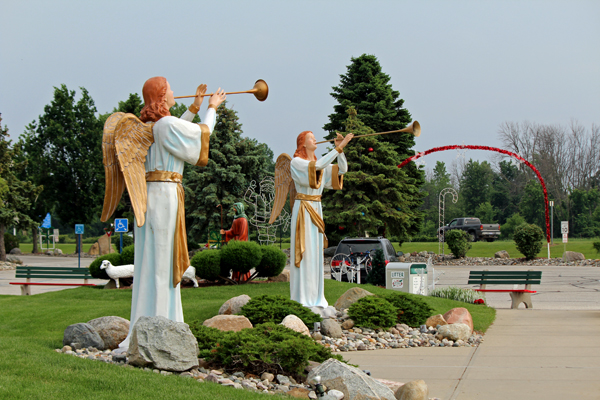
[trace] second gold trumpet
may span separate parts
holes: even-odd
[[[227,95],[234,94],[251,93],[255,96],[257,100],[262,101],[266,100],[268,96],[269,89],[267,84],[264,80],[260,79],[255,82],[255,86],[251,89],[246,91],[228,92],[224,93]],[[188,98],[192,98],[197,96],[195,95],[190,95],[186,96],[180,96],[174,97],[175,99]],[[215,93],[209,93],[207,94],[203,94],[202,97],[210,96]]]

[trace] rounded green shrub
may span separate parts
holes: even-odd
[[[124,265],[121,261],[121,255],[118,253],[111,253],[96,258],[89,266],[90,273],[94,278],[99,279],[110,279],[106,273],[106,269],[100,269],[101,264],[103,260],[109,260],[113,266]]]
[[[376,249],[372,261],[372,269],[370,273],[367,277],[367,283],[378,286],[386,286],[386,268],[385,257],[382,249]]]
[[[424,302],[417,297],[405,295],[404,293],[394,292],[383,297],[396,308],[398,317],[397,322],[406,324],[412,327],[418,327],[426,322],[427,319],[433,314],[433,310]]]
[[[291,314],[295,315],[303,321],[308,327],[312,327],[314,323],[322,320],[320,316],[298,302],[288,299],[281,295],[261,295],[253,298],[241,308],[240,314],[245,316],[250,320],[253,325],[269,322],[279,324],[286,316]]]
[[[469,249],[471,249],[471,245],[469,241],[469,235],[466,231],[458,230],[450,230],[445,233],[445,241],[448,245],[449,249],[456,258],[461,258],[465,257]]]
[[[515,228],[513,236],[517,250],[523,254],[527,260],[532,260],[540,252],[543,245],[542,240],[544,238],[544,234],[541,228],[533,224],[522,224]]]
[[[255,268],[260,264],[262,256],[260,245],[254,242],[248,241],[242,241],[232,240],[225,245],[221,250],[221,267],[222,271],[227,271],[232,270],[244,274]]]
[[[348,314],[357,326],[377,328],[381,327],[385,328],[393,326],[396,324],[397,316],[397,309],[389,302],[383,298],[375,296],[367,296],[360,299],[351,305],[348,310]]]
[[[133,264],[134,264],[134,262],[135,246],[133,244],[123,248],[123,250],[121,254],[121,261],[122,265]]]
[[[7,232],[4,233],[4,238],[5,252],[8,254],[11,250],[15,248],[19,248],[19,243],[17,237]]]
[[[200,354],[208,361],[221,366],[229,372],[242,371],[259,375],[266,372],[293,376],[297,379],[302,379],[309,360],[321,363],[330,358],[335,358],[343,362],[341,356],[332,354],[330,350],[317,343],[309,337],[276,323],[259,324],[253,328],[244,329],[238,332],[225,332],[219,333],[203,327],[198,323],[191,323],[190,328],[199,341]],[[207,335],[208,339],[201,336]]]
[[[127,247],[134,244],[134,238],[126,234],[123,234],[123,248]],[[111,242],[118,250],[120,246],[120,233],[113,233],[111,236]]]
[[[191,265],[196,268],[196,275],[202,279],[210,281],[214,281],[218,280],[221,273],[221,250],[204,250],[195,254],[190,261]]]
[[[257,277],[272,277],[281,274],[286,265],[287,257],[285,253],[277,247],[272,245],[268,246],[260,246],[262,257],[260,263],[256,268],[256,270],[258,273]]]

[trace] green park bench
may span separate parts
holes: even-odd
[[[36,285],[43,286],[95,286],[97,285],[88,283],[88,279],[95,279],[91,275],[88,268],[66,267],[43,267],[17,266],[16,269],[15,278],[25,278],[26,282],[8,282],[12,285],[21,285],[21,295],[31,295],[30,286]],[[83,279],[85,283],[61,283],[39,282],[31,282],[31,279]]]
[[[541,280],[542,271],[486,271],[470,271],[468,284],[480,284],[479,289],[473,289],[480,292],[509,292],[512,300],[512,309],[517,309],[520,304],[524,303],[527,309],[532,307],[531,293],[536,293],[537,291],[531,290],[531,285],[540,284]],[[485,285],[525,285],[525,289],[487,289]]]

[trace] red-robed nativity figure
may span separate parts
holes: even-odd
[[[206,88],[204,84],[199,86],[193,103],[181,118],[171,116],[169,110],[175,103],[173,92],[165,77],[155,77],[147,80],[143,87],[144,107],[141,112],[141,121],[132,114],[114,113],[107,120],[104,127],[103,150],[106,179],[106,191],[102,220],[106,220],[113,214],[126,185],[131,199],[135,217],[135,248],[133,292],[129,335],[119,346],[124,349],[128,347],[132,328],[141,316],[162,316],[177,322],[183,322],[180,288],[181,277],[189,265],[185,224],[184,191],[181,183],[184,163],[205,167],[208,161],[209,139],[216,122],[216,110],[226,97],[224,91],[219,88],[209,99],[209,105],[202,124],[196,124],[191,122],[200,108]]]
[[[244,211],[244,206],[242,202],[238,202],[233,204],[234,220],[231,229],[227,231],[223,229],[220,230],[221,235],[225,235],[225,241],[226,243],[232,240],[248,241],[248,224],[247,217]],[[232,275],[232,280],[239,281],[246,281],[250,278],[251,274],[250,272],[243,274],[234,271]]]
[[[270,224],[275,221],[284,205],[289,191],[292,211],[292,221],[290,253],[290,297],[324,317],[335,316],[335,309],[329,306],[324,294],[324,283],[323,250],[327,245],[324,229],[325,225],[322,216],[321,196],[324,188],[341,190],[343,185],[343,176],[349,169],[343,150],[354,135],[351,133],[344,137],[338,133],[335,143],[335,148],[318,160],[315,154],[317,146],[313,132],[303,131],[297,138],[297,147],[293,159],[285,153],[279,156],[276,163],[275,180],[276,194]],[[337,160],[337,165],[332,163]]]

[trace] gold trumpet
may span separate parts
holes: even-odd
[[[416,137],[419,137],[421,133],[421,129],[420,125],[418,121],[414,121],[406,127],[400,130],[388,131],[384,132],[380,132],[369,134],[354,136],[354,140],[356,138],[371,136],[388,134],[393,133],[407,132],[412,134]],[[337,139],[324,140],[326,141],[316,142],[319,144],[330,142],[333,142]]]
[[[254,87],[250,90],[245,91],[229,92],[224,93],[227,95],[234,94],[251,93],[255,96],[257,100],[262,101],[266,100],[268,96],[269,89],[267,84],[264,80],[260,79],[255,82]],[[182,96],[174,97],[175,99],[188,98],[192,98],[197,96],[195,95],[191,95],[187,96]],[[211,96],[215,93],[211,93],[207,94],[200,95],[203,97],[207,96]]]

